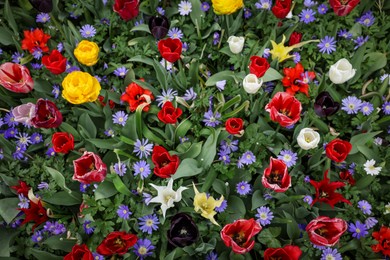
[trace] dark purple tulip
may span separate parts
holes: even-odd
[[[52,12],[53,6],[52,0],[29,0],[29,1],[34,8],[41,12],[48,13]]]
[[[32,118],[31,122],[34,127],[39,128],[55,128],[60,126],[63,120],[62,114],[61,113],[58,109],[56,105],[51,101],[42,99],[38,99],[37,103],[36,104],[36,110],[35,117]]]
[[[169,21],[168,21],[167,17],[163,16],[154,16],[149,19],[149,28],[153,36],[158,40],[163,38],[167,35],[170,25]]]
[[[330,94],[327,92],[321,92],[317,97],[314,104],[314,110],[316,114],[320,117],[325,117],[330,116],[334,114],[338,111],[340,107],[339,103],[334,101]]]
[[[199,236],[199,232],[197,227],[195,223],[190,216],[184,213],[177,213],[171,220],[171,224],[170,228],[168,232],[168,239],[171,244],[178,247],[184,247],[190,245],[196,241],[197,241]]]

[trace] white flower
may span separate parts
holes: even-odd
[[[244,78],[243,82],[243,86],[245,91],[250,94],[254,94],[259,90],[262,85],[263,81],[262,79],[258,79],[256,75],[254,74],[249,74]]]
[[[364,170],[365,170],[367,174],[374,176],[374,175],[378,175],[380,172],[382,168],[383,167],[375,167],[375,165],[376,161],[373,159],[369,160],[368,159],[364,165]]]
[[[245,40],[245,38],[243,37],[230,36],[227,41],[229,44],[230,51],[235,54],[237,54],[241,52],[243,48]]]
[[[384,214],[389,214],[390,212],[390,204],[389,202],[386,206],[385,204],[385,210]]]
[[[350,79],[353,78],[356,72],[356,68],[354,70],[351,64],[347,59],[343,58],[342,58],[330,67],[329,73],[329,77],[331,81],[335,84],[340,84],[344,83]]]
[[[319,133],[310,128],[303,128],[300,132],[298,136],[297,135],[297,140],[298,144],[302,149],[307,150],[312,149],[317,147],[320,140],[320,136]]]
[[[152,198],[149,203],[161,203],[161,209],[163,213],[163,217],[165,218],[166,210],[169,208],[174,207],[174,202],[179,202],[182,198],[181,192],[189,188],[183,187],[178,187],[180,188],[176,191],[175,192],[172,188],[173,183],[173,179],[170,179],[167,186],[159,186],[152,184],[150,184],[153,188],[157,190],[158,193],[156,197]]]
[[[187,1],[181,1],[178,6],[178,10],[181,16],[184,16],[189,14],[192,10],[192,6],[191,2]]]

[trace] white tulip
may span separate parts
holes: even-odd
[[[246,92],[250,94],[255,94],[260,88],[262,86],[263,80],[258,78],[257,77],[255,74],[249,74],[244,78],[243,82],[243,86]]]
[[[312,149],[317,147],[320,140],[320,136],[319,133],[310,128],[303,128],[300,132],[297,138],[298,145],[303,149],[306,150]]]
[[[245,38],[243,37],[230,36],[228,39],[229,47],[231,52],[235,54],[237,54],[241,52],[243,48],[245,40]]]
[[[329,77],[331,81],[335,84],[340,84],[344,83],[350,79],[353,78],[356,72],[356,68],[354,70],[351,64],[347,59],[343,58],[342,58],[330,67],[329,73]]]

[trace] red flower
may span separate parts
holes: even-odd
[[[290,36],[289,42],[289,46],[290,46],[300,43],[302,38],[302,33],[301,33],[294,31]]]
[[[173,63],[177,61],[180,57],[182,50],[182,43],[179,39],[175,39],[167,38],[168,39],[160,40],[158,43],[158,49],[162,57],[169,62]]]
[[[297,63],[295,67],[296,68],[284,68],[283,72],[284,72],[285,76],[282,80],[282,84],[287,88],[285,91],[291,95],[295,95],[296,93],[297,92],[301,92],[309,96],[308,89],[309,91],[309,87],[308,83],[315,78],[315,73],[311,71],[305,73],[304,70],[303,66],[299,63]]]
[[[233,135],[242,134],[243,132],[243,127],[244,121],[240,118],[230,118],[226,121],[225,126],[226,130],[229,134]]]
[[[164,122],[166,124],[174,124],[178,121],[176,120],[181,116],[182,112],[183,111],[179,108],[175,108],[171,102],[169,101],[168,101],[164,103],[162,109],[158,112],[157,117],[158,117],[160,121]]]
[[[251,74],[254,74],[259,78],[263,76],[269,68],[270,66],[267,60],[267,59],[257,56],[253,56],[250,58],[251,62],[249,68]]]
[[[221,237],[223,241],[227,247],[232,247],[233,252],[239,254],[243,254],[253,249],[255,242],[252,238],[262,230],[262,228],[260,224],[252,218],[248,220],[244,219],[240,219],[235,221],[234,223],[225,225],[221,231]]]
[[[291,7],[292,0],[276,0],[276,2],[274,6],[272,8],[272,12],[277,18],[281,19],[285,18],[290,11]]]
[[[333,9],[336,15],[341,16],[345,16],[349,14],[356,6],[358,3],[359,5],[360,0],[329,0],[329,3],[330,5]]]
[[[53,134],[52,139],[53,148],[56,153],[61,153],[66,154],[70,151],[74,149],[74,138],[72,134],[64,132],[57,132]]]
[[[32,228],[32,232],[39,225],[47,221],[48,220],[48,216],[47,215],[46,210],[42,205],[41,200],[38,200],[38,204],[33,201],[31,199],[29,205],[31,206],[27,209],[22,208],[18,209],[24,212],[26,216],[24,220],[21,224],[22,225],[31,221],[35,222],[35,223]]]
[[[29,193],[30,188],[24,181],[18,180],[19,184],[19,185],[12,186],[10,187],[18,193],[19,194],[23,194],[26,198],[28,195],[28,191]]]
[[[121,18],[126,21],[128,21],[138,16],[139,12],[139,0],[115,0],[115,2],[113,6],[113,10],[117,13],[118,13]]]
[[[382,226],[379,231],[375,232],[372,233],[373,238],[378,241],[378,244],[372,245],[371,247],[373,251],[373,252],[377,253],[380,252],[384,255],[386,256],[390,256],[390,228],[386,227],[387,226]]]
[[[125,231],[119,232],[121,231],[114,231],[107,235],[107,236],[96,249],[97,253],[98,253],[105,256],[110,256],[116,254],[120,255],[124,255],[128,250],[131,247],[136,243],[138,239],[136,235],[124,232]]]
[[[265,107],[266,111],[270,113],[270,117],[272,121],[277,122],[283,127],[288,127],[294,125],[300,119],[300,115],[302,108],[301,103],[293,96],[285,92],[278,92],[272,99]]]
[[[104,101],[104,96],[100,95],[98,97],[99,104],[100,103],[103,107],[107,105],[106,104]],[[115,106],[115,102],[111,100],[109,100],[109,105],[110,109],[113,109]]]
[[[106,176],[107,170],[106,164],[104,164],[100,157],[92,152],[85,152],[80,158],[73,161],[74,169],[74,174],[72,179],[80,182],[86,184],[90,184],[93,182],[102,182]]]
[[[21,43],[22,43],[22,46],[21,46],[23,50],[28,50],[31,54],[36,50],[33,48],[38,48],[43,52],[48,52],[50,48],[46,45],[48,40],[52,37],[49,35],[44,33],[42,29],[37,28],[31,31],[29,30],[24,30],[24,38]]]
[[[55,128],[60,126],[63,120],[62,114],[61,113],[58,109],[56,105],[51,101],[40,98],[37,102],[36,104],[35,111],[35,115],[31,120],[32,125],[37,128]]]
[[[326,153],[327,157],[336,162],[339,163],[344,161],[352,149],[352,144],[347,141],[346,141],[339,139],[334,139],[326,145]]]
[[[354,179],[352,174],[347,170],[346,171],[340,172],[339,175],[340,179],[344,181],[347,181],[351,186],[355,185],[356,182],[355,179]]]
[[[282,259],[294,260],[298,260],[302,253],[301,249],[297,246],[289,245],[287,245],[282,248],[267,248],[264,253],[264,260],[270,260],[277,259],[284,260]]]
[[[67,60],[58,50],[52,50],[50,54],[51,55],[46,55],[42,57],[42,63],[49,71],[55,75],[61,74],[62,73],[66,70],[66,66]]]
[[[176,155],[171,156],[167,150],[164,147],[160,146],[154,146],[152,154],[152,160],[155,166],[154,169],[154,174],[162,178],[168,178],[175,173],[179,165],[180,161],[179,157]]]
[[[7,62],[0,66],[0,85],[1,85],[8,90],[17,93],[28,93],[32,90],[34,86],[34,82],[27,67],[18,64]]]
[[[336,218],[330,218],[326,216],[320,216],[314,219],[307,225],[306,230],[309,236],[310,241],[314,244],[318,246],[324,246],[331,247],[335,245],[339,240],[342,235],[347,229],[348,225],[346,221],[342,219]]]
[[[311,185],[316,189],[316,196],[311,205],[312,206],[317,202],[323,202],[328,204],[333,208],[335,204],[339,203],[340,202],[344,202],[350,204],[352,203],[349,200],[345,199],[342,194],[335,192],[336,189],[340,188],[345,186],[345,183],[341,182],[330,182],[330,180],[327,175],[328,175],[328,170],[326,170],[324,174],[324,178],[322,181],[318,182],[314,181],[315,180],[310,180]]]
[[[93,255],[92,253],[85,244],[79,245],[75,244],[77,245],[74,245],[71,252],[66,255],[63,259],[64,260],[94,260]]]
[[[154,96],[150,90],[145,89],[133,82],[126,87],[125,93],[122,94],[121,99],[123,101],[128,102],[130,107],[130,111],[133,112],[137,109],[138,106],[143,104],[146,103],[151,103],[152,100],[154,100]],[[143,108],[144,113],[148,111],[150,107],[150,105],[148,105]]]
[[[270,159],[270,163],[269,167],[265,169],[262,178],[262,183],[265,188],[269,188],[277,192],[285,192],[291,185],[291,177],[288,173],[286,164],[282,161],[284,160],[275,159],[271,157]]]

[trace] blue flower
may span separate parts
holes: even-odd
[[[140,230],[145,233],[152,234],[152,232],[158,230],[158,226],[160,223],[155,213],[150,215],[147,215],[140,218],[138,218],[139,222]]]
[[[91,25],[87,24],[87,25],[82,26],[80,30],[80,33],[82,37],[87,38],[91,38],[95,36],[96,34],[96,29]]]
[[[258,222],[263,226],[269,225],[274,217],[272,212],[269,207],[263,206],[257,209],[257,214],[254,216],[258,218],[257,221]]]
[[[317,13],[311,9],[305,9],[299,14],[300,20],[300,21],[306,24],[310,23],[316,20],[315,16],[313,16]]]
[[[150,154],[151,153],[153,148],[153,144],[148,144],[149,140],[143,138],[142,140],[138,139],[136,141],[134,145],[134,149],[133,151],[141,160],[143,157],[147,158]]]
[[[319,48],[321,53],[325,53],[329,54],[335,51],[336,51],[336,40],[333,38],[335,37],[325,36],[325,38],[321,39],[319,44],[317,45]]]

